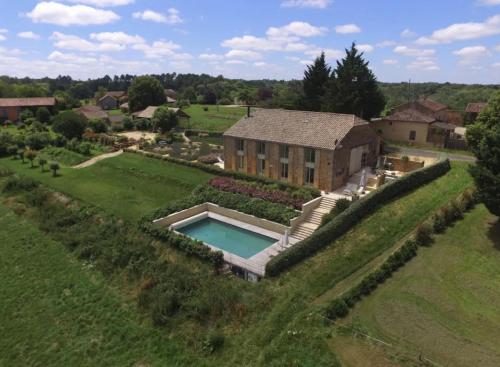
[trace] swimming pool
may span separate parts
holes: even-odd
[[[205,218],[185,226],[176,228],[176,231],[215,247],[239,256],[245,259],[248,259],[279,241],[276,239],[232,225],[210,217]]]

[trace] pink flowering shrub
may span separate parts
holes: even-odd
[[[265,187],[253,185],[242,181],[238,181],[228,177],[214,177],[209,181],[209,185],[221,191],[223,191],[240,194],[273,202],[292,207],[298,210],[302,210],[302,204],[308,201],[303,198],[293,196],[289,193],[284,191],[272,189],[266,189]]]

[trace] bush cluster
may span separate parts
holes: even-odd
[[[326,307],[325,312],[326,317],[332,320],[344,317],[348,314],[350,308],[354,306],[363,296],[367,296],[377,288],[377,286],[392,276],[392,274],[417,255],[418,246],[428,246],[433,242],[432,234],[441,232],[455,221],[463,217],[464,212],[474,207],[475,201],[474,189],[467,189],[458,198],[453,200],[444,207],[439,210],[432,218],[430,223],[423,223],[417,229],[413,238],[407,240],[404,245],[390,256],[383,264],[380,268],[365,277],[363,280],[340,297],[335,299]],[[449,211],[453,211],[453,215],[449,215],[447,220],[442,217],[443,208]],[[440,218],[439,220],[440,226],[436,228],[436,218]]]
[[[332,220],[337,216],[344,211],[351,205],[351,201],[347,199],[342,198],[342,199],[337,200],[334,208],[327,214],[323,216],[322,221],[320,227],[324,226],[326,224]]]
[[[212,165],[207,165],[202,163],[189,161],[177,158],[175,158],[149,152],[143,152],[129,149],[125,149],[125,151],[133,153],[145,155],[145,156],[178,164],[199,169],[206,172],[219,176],[231,177],[238,180],[242,180],[252,182],[256,182],[267,185],[274,185],[277,189],[286,191],[289,190],[307,192],[311,199],[321,196],[321,192],[317,189],[312,187],[301,187],[286,182],[274,180],[266,177],[248,174],[240,172],[228,171]]]
[[[317,230],[309,237],[277,255],[266,266],[266,274],[270,276],[276,276],[284,270],[310,256],[320,249],[330,244],[346,232],[356,224],[363,218],[390,200],[410,191],[443,175],[451,169],[449,160],[444,160],[432,165],[421,169],[408,174],[383,186],[359,200],[355,201],[350,207],[337,216],[331,221]]]

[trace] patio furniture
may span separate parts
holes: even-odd
[[[343,194],[344,192],[344,195],[352,196],[356,193],[358,189],[358,185],[357,185],[353,183],[348,183],[345,188]]]

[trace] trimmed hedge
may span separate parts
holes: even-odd
[[[373,292],[379,285],[392,276],[392,274],[416,256],[419,246],[428,246],[433,242],[432,234],[443,232],[444,228],[439,227],[439,231],[436,230],[436,221],[443,223],[439,215],[434,215],[430,221],[422,224],[416,230],[413,238],[407,240],[403,246],[388,257],[382,266],[362,279],[362,281],[341,296],[331,301],[324,311],[327,318],[333,320],[345,317],[353,306],[364,297]],[[445,208],[456,215],[449,217],[450,221],[444,222],[444,226],[450,226],[453,222],[463,218],[463,214],[468,210],[472,209],[477,202],[473,189],[466,189],[458,198],[451,201],[437,212],[440,213]]]
[[[276,185],[281,190],[293,189],[294,190],[300,190],[298,189],[309,191],[314,198],[318,197],[322,194],[318,189],[310,187],[302,187],[285,182],[271,179],[263,176],[251,175],[245,173],[225,170],[213,165],[209,165],[198,162],[189,161],[177,158],[164,156],[154,153],[134,150],[126,148],[124,151],[132,153],[141,154],[148,157],[166,161],[189,167],[196,168],[201,170],[218,176],[231,177],[238,180],[241,180],[257,182],[268,185]]]
[[[277,255],[266,264],[266,275],[275,276],[279,274],[284,270],[294,265],[313,254],[322,248],[328,245],[345,233],[362,219],[374,211],[380,206],[397,197],[411,191],[420,186],[430,182],[435,179],[447,173],[451,168],[449,160],[445,159],[435,164],[410,173],[403,177],[387,184],[355,202],[343,212],[337,216],[330,222],[318,229],[309,237]]]

